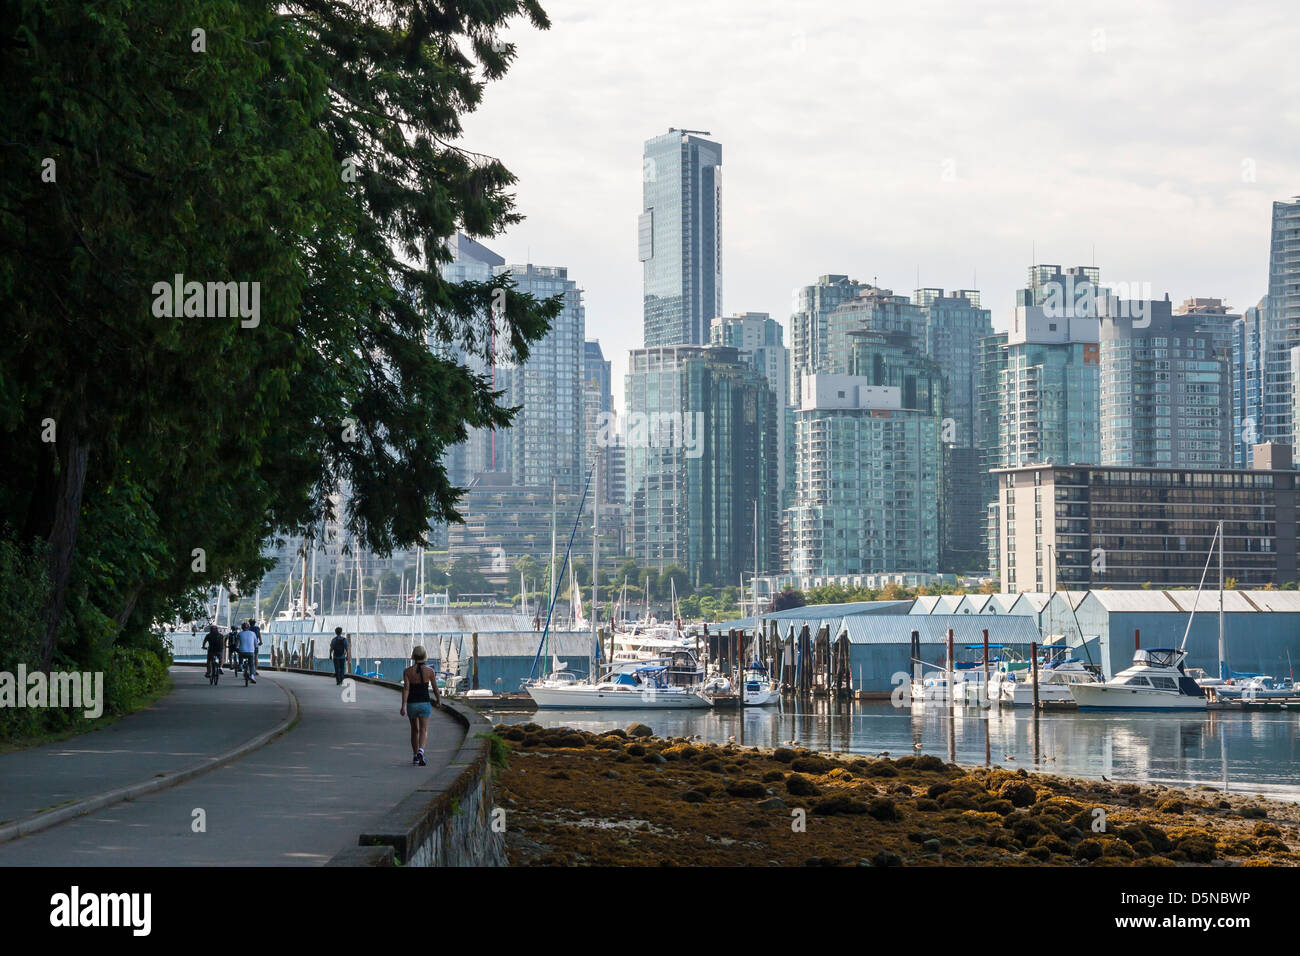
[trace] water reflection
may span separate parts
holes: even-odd
[[[1094,779],[1187,786],[1198,784],[1300,802],[1300,766],[1296,764],[1297,716],[1291,712],[1126,713],[1059,711],[1033,713],[1029,708],[949,708],[943,705],[897,709],[889,704],[786,700],[781,708],[747,708],[742,711],[628,711],[595,713],[586,711],[497,712],[488,716],[506,723],[529,722],[597,731],[641,720],[662,736],[696,736],[711,742],[763,747],[800,746],[822,751],[861,755],[929,753],[963,765],[1015,767]]]

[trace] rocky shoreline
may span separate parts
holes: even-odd
[[[509,749],[508,764],[496,781],[497,804],[505,809],[510,865],[612,866],[907,865],[1298,866],[1300,856],[1300,806],[1205,788],[1188,789],[1101,782],[1002,768],[962,768],[930,755],[844,757],[795,748],[758,749],[655,736],[644,723],[599,733],[527,724],[494,727]]]

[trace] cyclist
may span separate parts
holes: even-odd
[[[226,638],[228,657],[230,664],[233,668],[237,669],[239,665],[238,648],[238,642],[239,628],[232,626]]]
[[[225,637],[215,623],[211,623],[203,641],[201,647],[207,649],[207,665],[205,674],[210,680],[214,668],[218,674],[224,673],[221,666],[223,650],[225,645]]]
[[[250,673],[252,683],[256,683],[256,657],[258,648],[261,644],[261,640],[257,633],[252,629],[249,622],[245,621],[243,629],[238,634],[238,645],[241,667],[247,667]]]

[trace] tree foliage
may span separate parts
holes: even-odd
[[[344,524],[357,541],[382,554],[420,541],[431,521],[455,520],[457,495],[439,460],[473,426],[506,426],[512,411],[463,357],[524,359],[559,307],[515,292],[506,279],[453,286],[438,273],[455,230],[488,238],[515,221],[509,172],[501,162],[460,147],[461,121],[515,57],[499,31],[518,16],[546,29],[547,17],[534,0],[238,3],[192,0],[163,4],[7,0],[0,74],[4,172],[0,197],[0,422],[13,462],[0,476],[0,506],[14,523],[6,537],[26,556],[41,554],[47,570],[37,643],[46,668],[61,648],[76,656],[193,608],[203,585],[232,581],[246,588],[266,571],[261,546],[277,534],[314,532],[346,489]],[[156,288],[177,276],[198,283],[245,283],[257,291],[257,316],[177,313]]]

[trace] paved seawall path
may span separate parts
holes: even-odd
[[[392,689],[356,682],[349,702],[330,677],[263,671],[256,685],[246,687],[229,672],[216,688],[207,683],[201,668],[173,667],[174,690],[155,705],[102,731],[27,751],[0,756],[0,817],[9,823],[134,784],[165,780],[246,742],[254,744],[297,715],[297,721],[264,743],[220,766],[161,789],[107,806],[0,844],[0,865],[164,865],[323,865],[340,850],[356,845],[359,834],[448,763],[463,741],[463,729],[452,717],[436,711],[430,723],[426,768],[411,766],[408,721],[399,715],[400,697]]]

